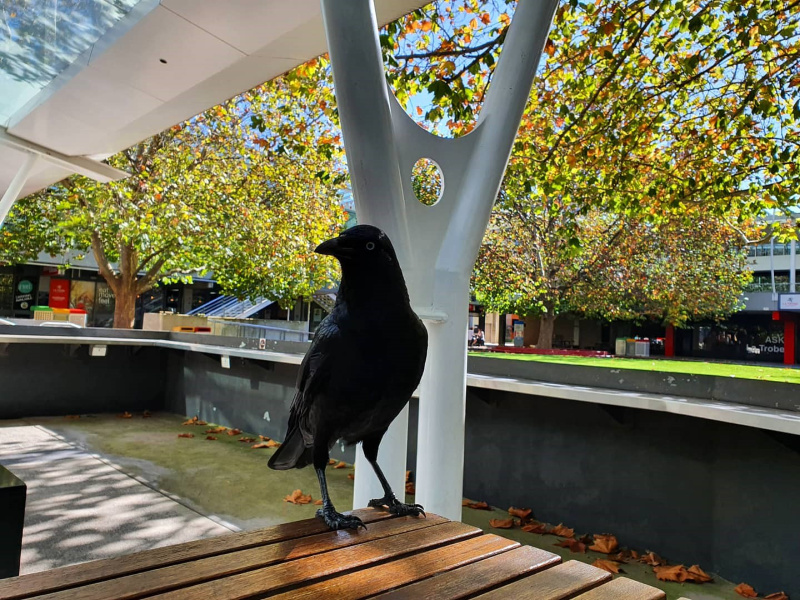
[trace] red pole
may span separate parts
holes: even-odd
[[[796,328],[796,321],[793,319],[786,319],[784,322],[784,364],[791,365],[795,364],[795,350]]]
[[[665,343],[665,357],[675,357],[674,346],[674,326],[670,324],[666,326]]]

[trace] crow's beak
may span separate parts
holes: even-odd
[[[353,254],[353,249],[344,244],[341,237],[337,237],[324,242],[315,248],[315,252],[319,254],[333,256],[339,258],[349,256]]]

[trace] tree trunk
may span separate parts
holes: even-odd
[[[537,347],[539,349],[552,349],[553,336],[554,330],[555,316],[552,312],[548,312],[540,318],[539,337],[538,336]]]
[[[135,311],[137,295],[134,291],[126,287],[120,286],[119,293],[115,294],[114,328],[129,329],[133,328],[135,317]]]

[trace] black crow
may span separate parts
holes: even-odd
[[[333,529],[364,527],[360,518],[337,513],[327,491],[325,470],[329,461],[329,451],[340,438],[349,444],[360,443],[382,486],[386,496],[368,502],[373,507],[386,506],[392,514],[417,516],[424,513],[422,506],[398,501],[377,462],[379,445],[390,424],[405,406],[422,377],[427,351],[427,330],[411,307],[403,275],[391,242],[384,232],[374,226],[358,225],[317,246],[316,253],[334,256],[341,264],[342,278],[334,310],[320,324],[301,365],[285,440],[269,460],[269,467],[279,470],[302,467],[313,463],[318,476],[324,506],[316,512]]]

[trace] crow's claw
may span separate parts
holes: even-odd
[[[366,530],[367,528],[361,519],[352,515],[346,515],[336,512],[333,508],[327,509],[322,508],[317,510],[316,516],[323,519],[328,526],[333,530],[350,529],[358,529],[362,527]]]
[[[422,506],[418,504],[407,504],[399,502],[393,495],[391,497],[387,496],[380,499],[374,499],[369,502],[368,506],[377,508],[388,507],[388,511],[393,514],[400,516],[413,516],[426,515]]]

